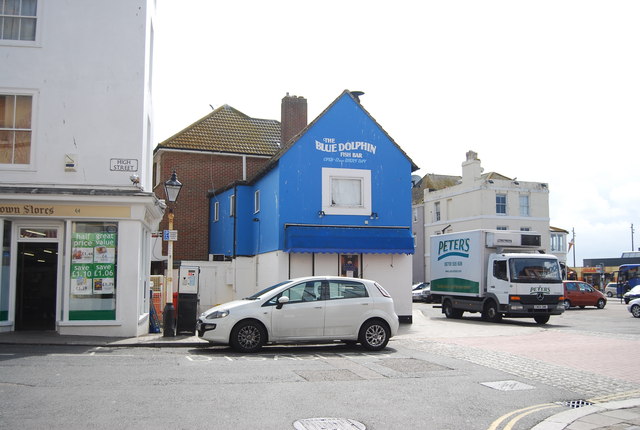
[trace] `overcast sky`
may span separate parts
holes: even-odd
[[[632,246],[631,224],[640,232],[640,2],[635,0],[515,1],[452,0],[432,1],[327,0],[320,2],[270,0],[266,1],[157,0],[154,79],[155,141],[161,142],[225,103],[252,117],[280,120],[280,101],[286,93],[306,97],[310,123],[345,89],[365,91],[360,103],[418,165],[420,176],[429,173],[459,175],[467,150],[477,151],[485,172],[494,171],[520,180],[549,183],[551,225],[575,232],[576,262],[580,267],[584,258],[617,257]],[[640,234],[634,235],[634,248],[640,248]],[[569,254],[568,263],[573,266],[573,253]]]

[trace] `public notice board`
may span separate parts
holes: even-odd
[[[94,295],[113,294],[115,285],[117,233],[72,233],[71,294],[78,295]]]

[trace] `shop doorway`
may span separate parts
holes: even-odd
[[[58,258],[58,243],[42,242],[18,242],[17,274],[16,283],[15,330],[55,330]]]

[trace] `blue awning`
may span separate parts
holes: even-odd
[[[393,254],[414,254],[414,242],[409,228],[352,227],[322,226],[308,226],[290,225],[285,227],[285,252],[330,253],[370,253]]]

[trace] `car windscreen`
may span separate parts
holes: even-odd
[[[529,283],[554,283],[561,282],[562,279],[557,260],[553,259],[536,258],[516,257],[509,260],[510,276],[512,282]]]
[[[263,295],[269,292],[278,287],[286,284],[290,282],[291,281],[287,280],[274,285],[268,287],[262,290],[257,292],[250,296],[244,298],[244,300],[256,300],[260,298]]]

